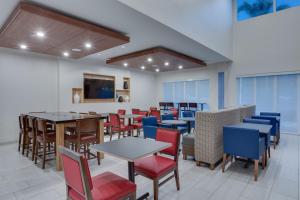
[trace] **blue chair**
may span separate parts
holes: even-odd
[[[253,119],[247,118],[243,120],[243,124],[244,123],[260,124],[271,125],[271,121],[269,120]],[[268,155],[270,159],[270,148],[271,144],[270,137],[270,133],[269,135],[263,134],[261,135],[260,136],[265,138],[266,142],[266,149],[267,147],[266,151],[267,149],[266,154],[268,151]],[[266,164],[267,162],[267,155],[266,157]]]
[[[273,112],[260,112],[260,115],[263,116],[270,116],[281,117],[281,113]],[[278,136],[279,136],[278,140],[280,140],[280,120],[281,119],[277,120],[277,122],[279,134]]]
[[[152,116],[148,117],[143,117],[142,121],[143,127],[144,138],[149,138],[156,139],[156,134],[158,126],[157,119],[156,117]]]
[[[265,151],[266,147],[265,143],[265,139],[260,137],[259,131],[254,129],[239,128],[235,127],[225,126],[223,128],[223,145],[224,149],[222,169],[224,173],[227,157],[227,155],[238,156],[254,160],[254,180],[257,181],[258,171],[258,166],[260,158],[262,158],[262,164],[264,169],[265,163]]]
[[[194,117],[195,116],[193,111],[184,111],[182,114],[183,119],[185,117]],[[190,122],[191,124],[191,128],[195,129],[195,121]]]
[[[264,116],[256,115],[251,117],[252,119],[269,120],[271,123],[272,127],[271,131],[271,135],[273,138],[273,144],[275,150],[276,146],[276,145],[278,141],[279,135],[278,129],[277,120],[275,116],[274,117],[272,116]]]

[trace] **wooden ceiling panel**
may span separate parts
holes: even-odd
[[[3,47],[19,49],[21,44],[25,44],[28,46],[28,50],[39,53],[61,56],[63,52],[68,51],[71,58],[80,58],[117,46],[124,44],[129,42],[129,38],[126,36],[120,33],[95,24],[64,15],[58,12],[39,6],[25,2],[21,2],[8,19],[0,31],[0,46]],[[39,31],[45,33],[45,38],[40,38],[35,34]],[[92,47],[88,49],[83,45],[87,42],[91,43]],[[71,49],[81,49],[81,52],[75,52]]]
[[[186,55],[166,48],[159,47],[152,48],[124,55],[108,59],[106,64],[111,64],[123,67],[127,67],[142,70],[151,71],[155,71],[158,69],[162,72],[169,71],[173,71],[183,69],[189,69],[194,68],[205,67],[206,63],[199,59],[191,57]],[[153,61],[147,61],[150,57]],[[143,65],[146,69],[141,69]],[[126,62],[127,66],[123,66]],[[168,62],[168,65],[164,64]],[[178,67],[181,66],[182,68]]]

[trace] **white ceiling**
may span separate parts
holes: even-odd
[[[209,64],[229,61],[227,58],[212,50],[187,37],[141,13],[115,0],[30,0],[31,2],[35,2],[58,10],[71,15],[111,28],[124,33],[130,37],[130,43],[126,44],[124,48],[118,47],[103,51],[100,56],[96,54],[88,57],[90,59],[96,59],[103,60],[107,58],[116,56],[144,49],[156,46],[163,46],[174,50],[203,60]],[[0,25],[2,25],[19,1],[17,0],[0,0]]]

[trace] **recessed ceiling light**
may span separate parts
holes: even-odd
[[[141,69],[144,70],[145,68],[145,66],[141,66]]]
[[[152,62],[154,60],[152,58],[148,58],[147,60],[148,62]]]
[[[63,56],[68,57],[69,55],[69,53],[67,52],[63,52]]]
[[[103,54],[101,53],[97,53],[98,56],[99,54],[99,56]]]
[[[164,64],[165,66],[169,66],[169,62],[165,62]]]
[[[39,32],[36,32],[36,36],[41,37],[39,38],[44,38],[45,37],[45,33],[41,31],[37,31]]]
[[[179,67],[178,65],[178,69],[182,69],[183,67],[181,64]]]
[[[158,72],[161,70],[157,69],[154,71]]]
[[[20,48],[25,50],[26,49],[28,48],[27,45],[23,44],[20,44]]]
[[[77,52],[81,52],[82,50],[77,48],[73,48],[75,49],[72,49],[72,51]]]
[[[124,64],[123,62],[123,66],[126,67],[128,66],[128,63],[125,62]]]
[[[124,44],[123,46],[122,44],[121,48],[125,48]]]
[[[92,47],[92,44],[87,42],[86,44],[85,42],[85,47],[88,48],[88,49]]]

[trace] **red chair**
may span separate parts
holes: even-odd
[[[124,115],[126,114],[126,110],[122,109],[118,109],[117,113],[119,116]],[[124,126],[124,119],[120,119],[122,125],[123,124]]]
[[[179,176],[178,169],[178,158],[179,152],[180,134],[178,130],[174,129],[169,129],[157,128],[156,140],[159,141],[170,143],[172,144],[172,146],[160,152],[161,153],[169,155],[175,157],[173,159],[158,155],[154,155],[152,156],[139,159],[135,162],[135,172],[140,175],[144,176],[152,180],[153,180],[154,192],[154,200],[158,200],[158,188],[167,181],[174,177],[175,177],[176,181],[177,190],[180,190]],[[160,179],[173,172],[174,174],[160,183],[159,182]]]
[[[170,112],[173,114],[174,118],[174,119],[178,119],[179,115],[179,112],[177,108],[170,108]]]
[[[140,109],[133,108],[132,110],[132,114],[134,114],[139,115],[140,111]],[[140,118],[133,118],[133,122],[138,122],[138,119]]]
[[[64,147],[60,147],[60,151],[63,164],[63,168],[65,177],[67,192],[67,199],[78,200],[112,200],[129,199],[136,200],[136,185],[133,183],[125,179],[110,172],[106,172],[98,175],[94,177],[91,177],[87,159],[81,155],[68,149]]]
[[[157,107],[150,107],[150,112],[154,110],[158,110]]]
[[[118,133],[118,138],[119,140],[122,132],[123,138],[125,133],[126,132],[131,135],[131,133],[133,129],[133,127],[129,125],[126,125],[122,124],[120,118],[118,114],[112,114],[108,115],[110,116],[111,129],[110,134],[110,140],[112,140],[112,134],[114,133]]]
[[[157,118],[157,122],[160,123],[161,123],[161,115],[159,110],[154,110],[150,111],[150,114],[148,115],[153,116],[155,116]]]

